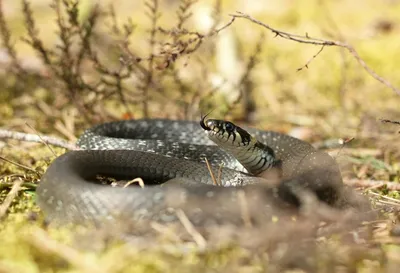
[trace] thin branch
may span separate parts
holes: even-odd
[[[2,204],[0,206],[0,219],[2,219],[5,215],[12,202],[17,195],[20,189],[23,182],[23,181],[24,180],[20,179],[15,182],[14,182],[12,187]]]
[[[304,69],[305,68],[309,69],[308,68],[308,66],[311,62],[312,61],[322,52],[325,46],[323,45],[318,52],[309,59],[306,64],[301,67],[297,69],[298,72]]]
[[[353,179],[344,179],[344,183],[347,185],[354,187],[371,188],[380,188],[385,187],[390,190],[394,190],[399,191],[400,189],[400,183],[396,182],[375,180],[354,179]]]
[[[398,125],[400,125],[400,121],[396,121],[385,119],[381,119],[379,120],[383,123],[390,123]]]
[[[74,144],[58,138],[44,135],[39,135],[20,132],[10,131],[11,130],[0,129],[0,139],[13,139],[22,141],[33,142],[50,144],[51,145],[64,148],[70,150],[79,150],[79,148]]]
[[[216,180],[211,166],[207,158],[205,158],[205,161],[211,177],[214,185],[216,185],[220,186],[219,181]]]
[[[232,20],[227,24],[232,24],[236,18],[241,18],[246,19],[267,29],[274,33],[275,37],[279,37],[301,43],[308,44],[323,46],[334,46],[346,48],[349,52],[357,61],[367,72],[369,74],[378,81],[391,89],[400,96],[400,90],[393,85],[387,80],[380,76],[372,69],[366,64],[364,60],[360,57],[355,49],[350,45],[344,42],[327,40],[323,39],[316,38],[310,37],[306,32],[306,35],[298,35],[278,30],[244,13],[236,12],[236,14],[231,14]]]
[[[23,182],[21,185],[21,189],[24,190],[34,191],[37,189],[38,185],[38,184],[27,182]],[[15,184],[15,182],[5,182],[1,181],[0,186],[0,190],[8,190],[12,188]],[[6,180],[9,178],[21,178],[19,179],[26,177],[23,175],[12,174],[10,175],[6,175],[1,178],[0,179]]]
[[[178,218],[186,230],[192,237],[193,239],[196,243],[201,249],[205,249],[207,245],[207,243],[203,236],[196,230],[194,226],[190,221],[184,212],[180,209],[176,211],[176,214]]]
[[[57,156],[53,149],[48,145],[38,133],[37,130],[27,123],[26,124],[30,129],[34,131],[37,136],[41,139],[42,143],[44,143],[55,157]]]
[[[212,36],[215,35],[224,30],[233,24],[236,18],[235,17],[231,17],[233,18],[227,23],[221,27],[215,30],[208,35],[208,36]]]
[[[400,206],[400,200],[398,199],[393,198],[385,195],[380,194],[380,193],[371,192],[368,194],[378,197],[380,200],[378,201],[382,201],[382,199],[386,200],[388,200],[385,202],[390,202],[395,205],[398,206]]]
[[[2,160],[9,163],[26,170],[31,171],[39,175],[41,175],[41,173],[34,169],[29,167],[13,161],[6,158],[2,156],[0,156],[0,160]]]

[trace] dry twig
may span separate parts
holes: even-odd
[[[136,183],[142,188],[146,187],[145,186],[145,184],[142,178],[137,178],[133,179],[127,182],[123,187],[123,188],[127,188],[130,185],[134,183]]]
[[[30,129],[34,131],[37,136],[41,139],[42,143],[44,143],[55,157],[57,156],[53,149],[51,148],[52,147],[47,144],[49,143],[46,143],[42,137],[38,134],[37,130],[27,123],[26,124]]]
[[[251,16],[241,12],[236,12],[236,14],[231,14],[232,20],[227,24],[232,24],[236,18],[241,18],[246,19],[269,30],[274,33],[276,37],[282,37],[280,38],[291,40],[300,43],[322,46],[321,50],[315,55],[317,55],[321,52],[324,47],[329,46],[335,46],[339,47],[346,48],[349,52],[366,71],[374,78],[383,84],[391,89],[400,96],[400,89],[396,88],[392,83],[380,76],[372,69],[366,64],[364,60],[360,57],[355,49],[350,45],[344,42],[338,41],[334,41],[310,37],[306,32],[306,35],[298,35],[278,30],[252,17]],[[310,63],[308,62],[306,66]]]
[[[41,173],[36,170],[24,165],[18,163],[10,160],[2,156],[0,156],[0,160],[2,160],[14,165],[18,167],[22,168],[26,170],[31,171],[39,175],[41,175]]]
[[[399,191],[400,189],[400,183],[393,182],[389,181],[372,180],[356,179],[344,179],[344,183],[348,185],[353,187],[372,188],[378,188],[385,187],[390,190],[394,190]]]
[[[324,44],[323,46],[321,46],[320,50],[308,60],[306,64],[301,67],[297,69],[298,72],[304,69],[305,68],[309,69],[308,68],[308,66],[311,62],[312,61],[322,52],[325,46]]]
[[[15,182],[14,182],[12,187],[10,191],[7,195],[7,196],[3,202],[0,206],[0,219],[2,219],[5,215],[12,202],[17,195],[20,189],[21,189],[21,185],[23,184],[23,180],[21,179],[19,179]]]
[[[207,158],[205,158],[205,161],[211,177],[213,181],[214,186],[215,185],[219,185],[217,186],[221,185],[218,183],[221,181],[217,181],[215,177],[211,166]]]
[[[43,143],[52,145],[70,150],[78,150],[79,148],[74,144],[58,138],[44,135],[39,135],[20,132],[10,131],[11,130],[0,129],[0,139],[12,139],[24,141],[31,142]]]
[[[183,211],[179,209],[179,210],[176,211],[176,214],[178,218],[181,222],[187,231],[192,237],[193,239],[196,243],[201,249],[205,249],[207,245],[207,243],[203,236],[196,230],[194,226],[190,221],[186,215]]]
[[[398,125],[400,125],[400,121],[396,121],[385,119],[381,119],[379,120],[383,123],[390,123]]]

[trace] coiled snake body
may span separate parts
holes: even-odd
[[[88,130],[78,139],[78,144],[83,150],[69,152],[57,158],[48,169],[42,178],[37,191],[38,204],[49,219],[61,222],[77,222],[92,221],[96,223],[117,218],[134,220],[146,219],[164,222],[174,221],[176,217],[171,208],[191,209],[190,215],[200,215],[198,220],[192,219],[196,223],[201,223],[200,218],[227,218],[229,214],[214,208],[202,209],[216,200],[224,206],[233,206],[237,203],[234,198],[240,188],[251,189],[246,198],[252,198],[252,193],[263,194],[257,197],[262,206],[264,199],[275,198],[294,204],[298,201],[289,189],[292,184],[312,190],[321,199],[331,204],[335,204],[336,196],[342,185],[340,171],[334,159],[324,152],[315,150],[311,145],[298,139],[276,132],[251,129],[242,129],[229,122],[214,120],[201,121],[201,127],[198,122],[155,119],[151,120],[122,121],[102,124]],[[118,179],[142,178],[147,185],[143,188],[135,186],[125,188],[102,185],[92,179],[98,174],[112,176]],[[273,180],[278,181],[272,192],[265,196],[256,186],[269,179],[265,174],[272,173],[274,169],[279,170]],[[218,178],[219,184],[226,187],[216,187],[210,174],[210,170],[204,162],[206,157],[210,163],[212,171]],[[169,181],[166,186],[146,186],[150,184],[159,184]],[[255,183],[255,186],[237,187]],[[244,169],[238,161],[245,164]]]

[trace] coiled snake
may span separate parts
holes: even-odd
[[[38,204],[49,219],[59,222],[78,222],[91,221],[97,223],[118,218],[134,220],[145,219],[166,222],[175,220],[175,214],[171,212],[171,207],[193,209],[191,215],[200,215],[198,220],[194,219],[194,223],[201,223],[201,217],[211,219],[226,219],[230,214],[225,214],[215,207],[202,211],[202,207],[216,200],[222,205],[233,206],[238,202],[229,199],[237,195],[238,189],[252,189],[246,196],[251,199],[253,194],[263,192],[256,186],[271,180],[274,190],[271,196],[297,206],[298,201],[291,191],[291,184],[313,191],[321,200],[334,205],[342,185],[342,180],[339,168],[334,159],[324,152],[315,150],[311,145],[298,139],[277,132],[256,130],[251,128],[243,129],[229,122],[202,118],[201,122],[165,120],[160,119],[123,121],[101,124],[86,131],[78,140],[78,144],[83,150],[69,152],[57,158],[50,166],[42,178],[37,191]],[[121,179],[142,178],[147,185],[143,188],[133,186],[125,188],[103,185],[93,179],[96,175],[106,175]],[[167,181],[167,186],[149,186],[149,184],[160,184]],[[258,196],[261,205],[268,196]],[[210,169],[204,162],[206,157],[211,165]],[[215,180],[224,187],[215,187]],[[210,170],[214,175],[218,179],[211,179]]]

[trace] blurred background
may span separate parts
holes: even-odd
[[[36,0],[32,1],[2,1],[2,27],[3,45],[0,53],[1,79],[0,112],[2,124],[23,130],[26,122],[45,132],[53,132],[55,121],[59,132],[71,140],[76,136],[75,128],[107,120],[148,117],[165,117],[181,119],[198,119],[201,113],[212,111],[212,116],[246,122],[258,127],[284,131],[299,127],[303,128],[300,136],[310,137],[309,133],[333,137],[355,137],[362,131],[378,130],[380,125],[377,118],[399,118],[398,97],[390,88],[370,76],[344,47],[326,47],[315,57],[322,47],[283,39],[268,30],[241,17],[216,35],[215,31],[228,23],[236,11],[245,13],[280,31],[330,40],[339,40],[352,45],[370,68],[399,88],[400,35],[400,1],[347,0],[261,1],[188,1],[129,1],[123,0],[105,1],[66,1]]]

